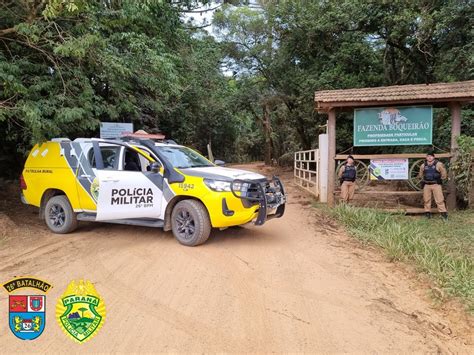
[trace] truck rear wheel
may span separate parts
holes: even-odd
[[[67,197],[63,195],[54,196],[47,201],[45,208],[45,213],[44,215],[46,224],[52,232],[60,234],[65,234],[73,231],[77,226],[77,220],[76,215],[73,210],[69,202]]]
[[[171,220],[172,230],[175,237],[181,244],[188,246],[196,246],[204,243],[210,235],[211,227],[210,219],[207,211],[204,205],[199,201],[188,199],[190,200],[183,200],[177,203],[173,209],[171,216]]]

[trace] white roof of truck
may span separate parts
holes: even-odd
[[[82,143],[89,143],[93,141],[98,141],[106,143],[113,143],[115,142],[120,143],[139,144],[139,142],[138,141],[130,140],[110,139],[92,138],[77,138],[73,141],[75,142]],[[185,147],[183,146],[175,143],[167,142],[154,142],[155,146],[168,146]],[[70,139],[66,138],[54,138],[50,141],[61,142],[71,142]]]

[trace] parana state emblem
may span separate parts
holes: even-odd
[[[105,306],[104,301],[100,296],[91,282],[86,280],[71,281],[66,290],[58,300],[56,307],[56,316],[59,326],[63,329],[64,333],[77,342],[82,343],[90,339],[96,334],[103,324],[105,320]]]

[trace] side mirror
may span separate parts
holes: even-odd
[[[214,163],[218,166],[225,166],[226,163],[224,161],[220,160],[215,160]]]
[[[159,172],[161,168],[161,164],[160,163],[155,161],[156,162],[153,162],[149,165],[150,171],[154,173],[158,173]]]

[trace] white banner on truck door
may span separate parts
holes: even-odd
[[[371,180],[408,180],[408,159],[372,159],[369,166],[370,176]]]
[[[107,122],[100,122],[100,138],[107,139],[114,138],[118,138],[123,136],[127,134],[133,134],[133,123],[127,123]]]
[[[163,194],[159,187],[150,179],[146,177],[146,173],[135,171],[123,171],[104,169],[96,170],[98,184],[97,221],[133,218],[158,218],[161,214],[162,198]]]

